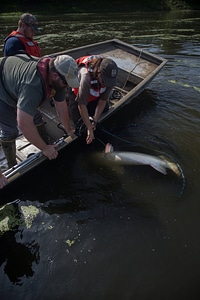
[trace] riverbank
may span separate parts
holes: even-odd
[[[94,2],[89,0],[87,2],[74,0],[73,3],[71,2],[59,0],[57,1],[43,1],[42,3],[37,0],[33,3],[27,3],[27,1],[21,1],[10,1],[1,5],[1,14],[25,12],[26,11],[30,11],[35,14],[46,14],[48,11],[48,14],[73,13],[88,13],[109,12],[118,13],[122,12],[147,11],[160,11],[183,10],[200,10],[200,4],[196,3],[194,4],[192,0],[183,1],[181,0],[162,0],[164,1],[156,0],[141,0],[137,2],[130,0],[124,0],[123,4],[118,0],[108,2],[103,0],[94,4]]]

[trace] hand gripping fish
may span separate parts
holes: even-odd
[[[116,162],[123,165],[148,165],[150,166],[159,172],[165,175],[167,174],[167,169],[169,169],[173,171],[176,175],[180,176],[182,174],[181,173],[177,164],[173,162],[171,162],[163,158],[142,153],[132,152],[120,152],[114,151],[113,147],[111,144],[107,143],[105,147],[105,152],[106,156],[108,159]]]

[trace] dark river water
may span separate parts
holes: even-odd
[[[169,61],[144,92],[130,104],[104,123],[94,144],[87,146],[80,140],[61,153],[56,161],[46,162],[1,192],[0,225],[0,300],[52,300],[57,299],[68,300],[148,300],[152,299],[161,300],[193,300],[200,299],[200,233],[200,138],[199,134],[200,122],[200,11],[192,12],[115,14],[101,15],[81,15],[37,16],[40,25],[41,33],[37,38],[42,48],[44,55],[86,44],[114,38],[119,39],[166,58]],[[170,157],[179,164],[182,173],[180,177],[170,174],[165,176],[149,167],[132,166],[122,167],[109,167],[97,158],[96,154],[103,151],[105,142],[111,142],[117,149],[133,151],[144,151],[155,155],[160,154]],[[18,17],[5,17],[0,18],[1,34],[1,48],[5,36],[16,27]]]

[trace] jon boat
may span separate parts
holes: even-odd
[[[117,64],[119,68],[117,83],[113,90],[112,98],[109,102],[109,110],[101,116],[100,123],[102,122],[111,116],[123,106],[128,104],[142,92],[163,67],[166,64],[167,60],[163,58],[116,39],[113,39],[68,50],[53,54],[54,56],[62,54],[67,54],[76,59],[76,58],[87,55],[98,54],[114,60]],[[3,172],[7,178],[9,183],[15,180],[24,174],[37,166],[47,159],[40,150],[28,142],[23,135],[19,135],[16,141],[17,149],[17,153],[16,153],[18,164]],[[52,141],[56,142],[58,151],[66,147],[78,138],[78,135],[68,136],[65,134],[56,113],[55,108],[51,105],[51,101],[49,100],[40,108],[43,115],[47,132]],[[6,160],[0,146],[0,166],[2,170],[6,169]]]

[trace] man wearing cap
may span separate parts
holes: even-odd
[[[53,97],[58,116],[68,135],[72,135],[74,131],[71,127],[69,118],[68,109],[66,101],[66,87],[77,88],[79,85],[77,63],[73,58],[67,55],[60,55],[55,58],[49,57],[43,57],[40,59],[32,59],[23,54],[19,54],[19,55],[0,58],[0,68],[1,72],[0,81],[0,140],[5,142],[8,141],[15,141],[18,135],[18,128],[29,141],[43,152],[43,154],[51,160],[56,158],[58,154],[55,145],[46,144],[39,134],[35,125],[34,126],[33,118],[37,109],[44,101]]]
[[[78,77],[79,77],[80,84],[79,88],[70,89],[68,96],[68,102],[70,115],[75,125],[81,117],[86,126],[87,132],[86,143],[89,144],[93,141],[94,137],[94,131],[96,128],[95,124],[97,123],[101,115],[108,107],[108,103],[112,89],[116,84],[116,80],[118,72],[118,68],[115,62],[111,59],[102,57],[98,55],[94,55],[90,56],[85,56],[77,59],[76,61],[79,67]],[[94,122],[89,121],[91,116]]]
[[[23,51],[27,53],[32,56],[41,57],[41,50],[37,42],[33,39],[35,34],[39,34],[38,23],[36,18],[34,15],[27,13],[23,14],[22,14],[18,22],[18,26],[17,30],[12,31],[6,38],[4,41],[4,56],[6,56],[15,55],[15,54]]]

